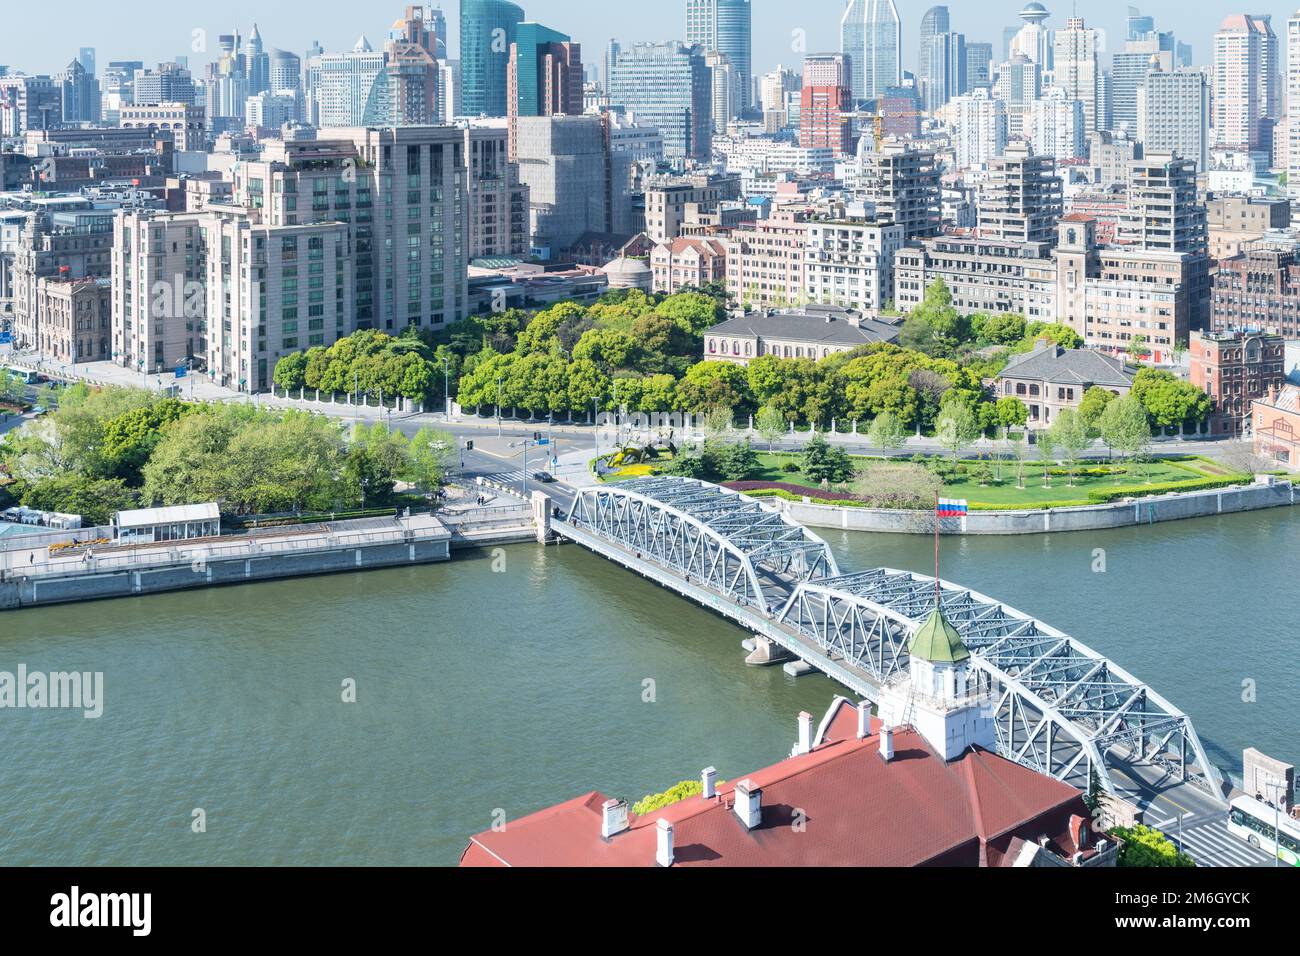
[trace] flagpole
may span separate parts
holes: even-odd
[[[935,568],[935,587],[936,609],[941,609],[940,561],[939,552],[939,537],[940,503],[939,497],[936,493],[934,517],[934,546]]]

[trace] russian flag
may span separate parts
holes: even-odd
[[[964,500],[951,500],[942,498],[938,501],[936,514],[939,518],[953,518],[966,517],[968,514],[968,502]]]

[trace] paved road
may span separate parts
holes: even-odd
[[[1227,807],[1208,793],[1151,764],[1136,766],[1113,757],[1112,777],[1121,796],[1135,803],[1144,810],[1144,823],[1164,833],[1203,867],[1261,867],[1274,865],[1273,857],[1230,833],[1227,828]]]

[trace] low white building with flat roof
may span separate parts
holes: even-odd
[[[220,536],[220,509],[216,503],[208,503],[124,511],[118,511],[114,522],[119,543],[147,543],[188,540]]]

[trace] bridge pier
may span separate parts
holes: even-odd
[[[534,491],[531,502],[537,542],[541,544],[546,544],[551,540],[552,500],[550,496],[540,491]]]
[[[765,667],[778,665],[793,659],[793,655],[774,641],[761,635],[755,635],[753,642],[755,648],[746,658],[745,662],[748,666]]]

